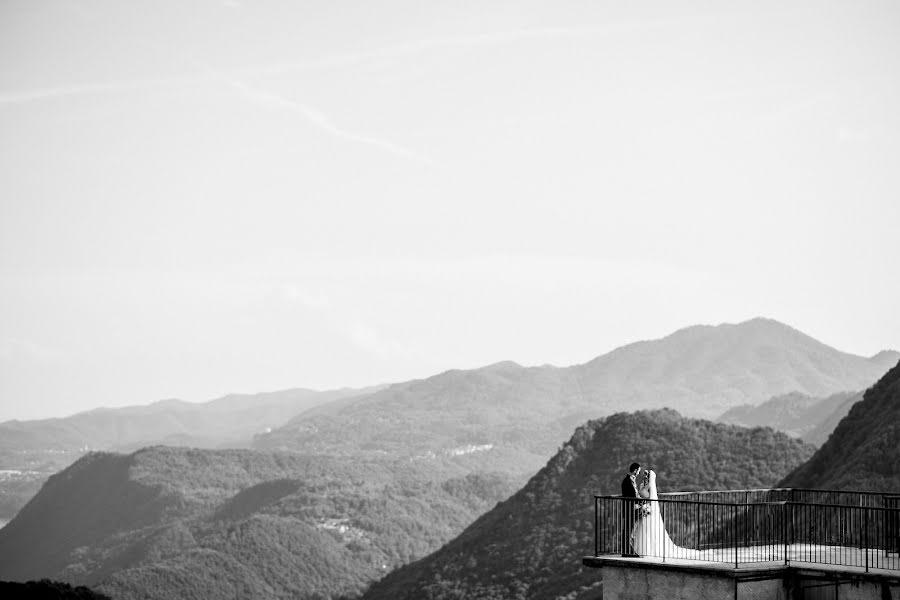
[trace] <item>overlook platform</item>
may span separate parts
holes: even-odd
[[[616,496],[595,496],[595,553],[582,559],[584,566],[603,569],[604,598],[769,598],[831,600],[900,598],[900,495],[822,490],[775,489],[676,493],[664,494],[656,501],[666,529],[657,535],[671,537],[672,543],[644,544],[656,554],[639,557],[622,557],[623,529],[631,525],[624,516],[635,509],[635,501]]]

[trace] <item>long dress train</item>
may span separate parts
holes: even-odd
[[[678,558],[699,558],[699,551],[679,546],[674,543],[666,530],[661,514],[656,482],[656,473],[651,469],[649,487],[649,512],[636,523],[633,535],[633,546],[637,554],[644,556]]]

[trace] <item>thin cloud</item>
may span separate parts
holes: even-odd
[[[114,82],[79,84],[75,85],[43,88],[36,88],[27,90],[0,92],[0,105],[20,104],[36,101],[68,97],[86,96],[90,95],[127,92],[144,90],[157,87],[163,87],[188,83],[195,83],[209,77],[203,76],[191,75],[167,78],[123,80]]]
[[[668,18],[647,21],[629,21],[613,23],[537,28],[491,32],[461,36],[453,36],[415,40],[380,48],[313,59],[231,69],[212,74],[205,68],[199,73],[166,78],[123,80],[111,82],[92,82],[67,86],[0,92],[0,105],[21,103],[63,97],[122,92],[165,86],[195,83],[226,76],[238,76],[244,74],[316,70],[349,66],[376,60],[414,55],[431,50],[443,48],[485,46],[511,43],[523,40],[603,33],[624,33],[640,29],[664,28],[682,25],[704,25],[721,19],[722,15],[698,15],[686,17]],[[360,141],[371,144],[371,139],[364,136],[349,134]],[[225,5],[240,5],[236,0],[225,0]],[[409,151],[390,143],[398,150]],[[343,131],[331,125],[336,132]]]
[[[721,21],[723,15],[697,15],[695,16],[665,18],[646,21],[627,21],[612,23],[535,28],[489,32],[478,34],[420,39],[375,49],[295,62],[273,64],[261,67],[242,69],[243,73],[273,73],[308,70],[315,70],[351,66],[367,62],[391,58],[398,58],[411,55],[415,56],[427,51],[448,48],[464,48],[499,45],[534,39],[603,34],[626,33],[638,30],[656,29],[692,25],[706,25]]]
[[[431,164],[431,161],[400,145],[387,140],[350,131],[341,128],[336,125],[322,112],[308,105],[293,100],[271,91],[258,89],[238,80],[223,75],[219,78],[225,83],[240,92],[247,99],[264,108],[288,110],[299,114],[315,126],[333,136],[355,143],[372,146],[389,153],[420,163]]]

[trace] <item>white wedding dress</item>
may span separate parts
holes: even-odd
[[[661,514],[656,482],[656,473],[650,469],[649,490],[649,513],[638,520],[635,525],[633,532],[633,547],[635,552],[641,556],[662,557],[672,557],[687,558],[692,557],[698,551],[677,546],[672,540],[666,530]]]

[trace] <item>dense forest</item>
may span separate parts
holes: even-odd
[[[599,572],[582,566],[580,558],[593,548],[593,494],[617,494],[628,464],[636,460],[658,472],[661,491],[750,488],[771,486],[812,454],[814,447],[768,428],[746,428],[685,418],[670,409],[618,414],[580,426],[566,445],[522,490],[477,520],[458,537],[433,555],[393,572],[365,593],[365,600],[455,600],[468,599],[481,600],[567,598],[596,598],[600,579]]]
[[[117,599],[144,598],[231,598],[235,597],[302,598],[354,596],[391,569],[426,555],[456,536],[474,518],[514,492],[522,483],[498,473],[469,473],[451,460],[401,462],[373,459],[353,461],[243,450],[218,451],[155,447],[128,455],[93,453],[48,480],[41,492],[0,533],[0,578],[20,581],[44,574],[73,583],[88,585]]]

